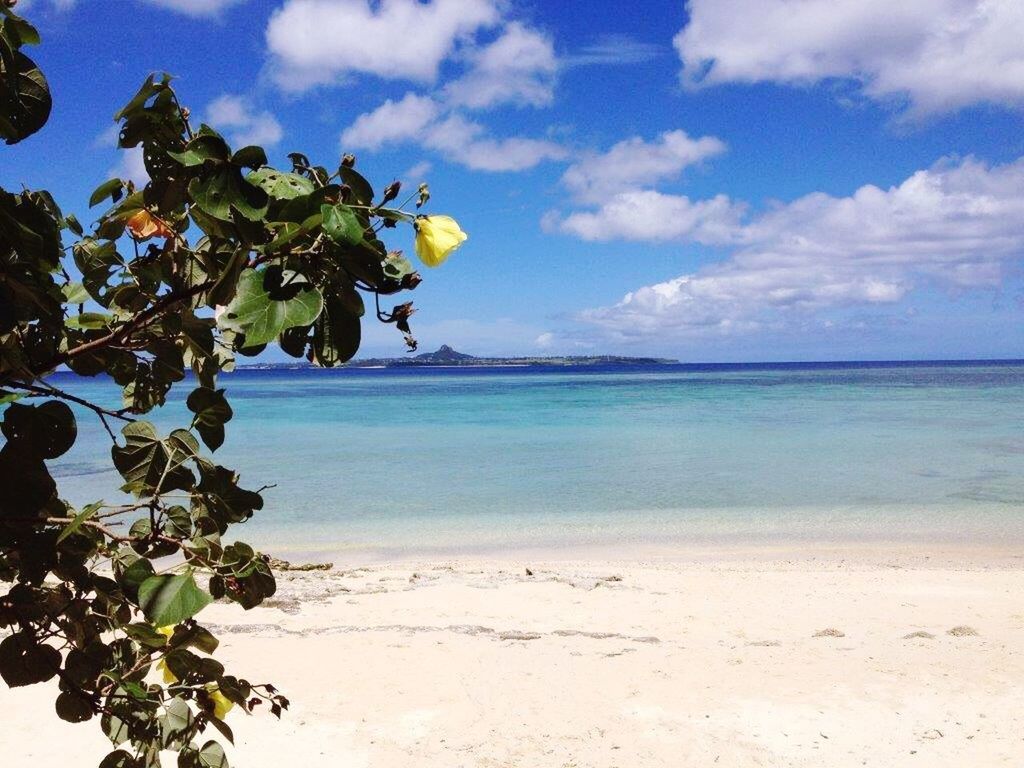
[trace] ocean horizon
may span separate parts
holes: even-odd
[[[534,366],[529,368],[243,369],[220,378],[236,413],[215,460],[240,471],[243,487],[274,483],[264,494],[267,506],[237,532],[237,536],[278,554],[337,552],[357,557],[591,547],[666,547],[713,544],[901,542],[1024,543],[1024,360],[621,365],[572,368]],[[62,492],[77,504],[109,498],[118,481],[107,460],[109,438],[91,414],[80,413],[80,439],[71,452],[52,464]],[[58,374],[59,386],[98,402],[117,405],[120,391],[111,383]],[[188,424],[186,381],[152,417],[164,430]]]

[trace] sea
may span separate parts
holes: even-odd
[[[506,553],[521,549],[572,551],[597,545],[626,554],[632,549],[724,544],[889,542],[1024,543],[1024,361],[970,362],[620,365],[582,368],[535,367],[242,370],[220,377],[235,412],[215,461],[238,470],[244,487],[264,486],[265,508],[237,531],[238,538],[281,554],[387,557],[425,554]],[[121,500],[109,455],[111,440],[93,415],[79,411],[79,441],[69,453],[51,464],[63,496],[76,503]],[[120,392],[111,382],[58,374],[53,382],[74,394],[117,406]],[[164,431],[190,422],[184,401],[192,385],[179,383],[167,405],[149,417]]]

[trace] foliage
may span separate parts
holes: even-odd
[[[248,520],[264,503],[259,491],[245,488],[238,474],[203,454],[200,441],[212,452],[222,445],[232,411],[217,375],[232,369],[237,355],[254,355],[270,343],[320,366],[340,366],[358,350],[365,294],[372,294],[377,318],[398,327],[415,350],[408,323],[411,302],[382,312],[379,298],[417,287],[421,279],[401,253],[385,248],[380,230],[429,220],[389,204],[400,191],[395,182],[378,198],[349,155],[333,173],[295,152],[287,170],[271,168],[262,147],[233,148],[209,125],[194,128],[165,75],[149,77],[118,115],[121,148],[141,147],[150,180],[141,190],[123,179],[110,179],[95,189],[89,204],[107,208],[88,232],[45,192],[0,192],[0,405],[6,405],[0,421],[0,580],[11,586],[0,598],[0,676],[10,687],[57,680],[56,713],[72,723],[96,719],[115,747],[101,765],[105,768],[157,767],[161,750],[177,751],[179,767],[228,765],[222,746],[207,737],[210,726],[230,742],[233,734],[223,719],[232,705],[250,711],[262,706],[279,716],[289,702],[270,684],[255,684],[230,674],[212,656],[219,642],[195,617],[213,600],[230,600],[250,609],[275,592],[275,581],[266,557],[241,542],[226,543],[228,527]],[[13,144],[41,129],[51,109],[46,79],[21,48],[39,41],[35,30],[0,2],[0,137]],[[65,454],[76,441],[78,413],[97,417],[112,438],[111,461],[123,480],[121,501],[74,507],[62,499],[47,462]],[[86,377],[107,376],[122,388],[120,406],[90,402],[55,386],[50,375],[62,367]],[[186,401],[193,423],[164,435],[140,416],[163,404],[174,384],[192,387]],[[430,194],[419,189],[417,208]]]

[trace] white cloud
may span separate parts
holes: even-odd
[[[137,187],[143,187],[150,179],[144,163],[144,157],[142,145],[120,151],[120,157],[116,165],[109,169],[108,176],[134,181]]]
[[[457,43],[481,29],[494,26],[500,21],[499,0],[435,0],[428,2],[413,0],[382,0],[372,3],[367,0],[285,0],[285,4],[271,15],[266,32],[268,48],[274,59],[273,77],[283,88],[296,91],[342,79],[353,73],[371,74],[390,79],[402,79],[428,83],[435,81],[441,63],[453,53]]]
[[[119,140],[121,127],[120,123],[112,123],[94,138],[93,142],[93,146],[99,148],[116,148]]]
[[[558,66],[552,41],[549,37],[518,22],[511,22],[495,41],[469,55],[471,68],[465,75],[447,85],[445,92],[450,103],[472,109],[480,109],[503,103],[540,107],[550,105],[554,97],[553,89]]]
[[[419,184],[426,180],[426,175],[432,170],[433,166],[429,161],[419,161],[405,171],[402,175],[403,183],[410,186]]]
[[[485,127],[456,113],[441,118],[442,110],[433,99],[409,93],[399,102],[387,101],[375,110],[359,116],[342,134],[341,141],[345,149],[377,149],[389,143],[412,142],[438,152],[447,159],[472,169],[497,172],[528,169],[546,160],[563,159],[567,153],[563,147],[548,140],[520,138],[495,139],[488,136]]]
[[[255,145],[270,146],[278,143],[283,138],[283,129],[274,115],[267,111],[255,111],[249,101],[244,97],[224,94],[207,105],[206,120],[216,130],[228,133],[231,140],[236,146]]]
[[[413,140],[422,135],[425,129],[435,121],[440,111],[440,106],[430,97],[417,95],[409,92],[399,101],[388,100],[375,110],[361,115],[342,133],[341,140],[343,148],[357,148],[375,150],[388,143]]]
[[[661,181],[678,177],[685,168],[726,151],[726,144],[714,137],[706,136],[694,139],[681,129],[663,133],[656,141],[646,142],[640,137],[629,138],[616,144],[606,153],[587,155],[567,169],[562,178],[563,183],[577,199],[589,202],[600,202],[623,190],[653,185]]]
[[[857,305],[891,305],[922,284],[933,284],[955,290],[998,287],[1013,263],[1024,257],[1024,161],[1023,157],[1012,164],[991,167],[971,158],[958,163],[944,162],[912,175],[899,185],[885,190],[868,184],[842,199],[817,192],[770,211],[733,230],[730,237],[740,245],[727,260],[680,277],[633,291],[613,306],[585,311],[579,318],[620,337],[743,331],[803,313]]]
[[[803,0],[689,0],[690,21],[673,40],[683,61],[683,83],[691,86],[768,81],[787,84],[809,84],[833,77],[860,81],[866,96],[879,99],[907,98],[916,116],[953,110],[984,102],[1020,107],[1024,102],[1024,4],[1015,0]]]
[[[594,42],[583,47],[563,60],[564,65],[572,66],[635,64],[647,62],[665,53],[668,50],[660,45],[635,40],[626,34],[604,34]]]
[[[190,16],[203,17],[215,16],[228,7],[246,1],[244,0],[143,0],[148,3],[183,13]]]
[[[537,336],[534,342],[536,346],[542,349],[547,349],[553,346],[556,340],[555,334],[551,332],[546,331]]]
[[[567,153],[561,145],[547,140],[522,138],[494,139],[487,136],[485,127],[456,114],[434,125],[425,137],[424,146],[438,151],[448,159],[461,164],[471,169],[497,172],[525,170],[545,161],[563,159]]]
[[[630,190],[613,195],[595,211],[574,212],[563,218],[554,212],[546,215],[542,221],[544,229],[550,232],[559,231],[590,241],[629,240],[636,241],[664,241],[684,239],[709,244],[727,243],[733,239],[745,207],[722,195],[706,200],[694,201],[685,196],[669,195],[652,190]]]

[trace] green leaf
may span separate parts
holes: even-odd
[[[263,499],[258,493],[241,488],[238,484],[238,474],[229,469],[201,459],[197,462],[199,469],[200,481],[195,490],[203,499],[202,507],[208,512],[211,520],[217,525],[218,531],[222,533],[229,523],[234,523],[246,520],[257,510],[263,508]]]
[[[137,557],[124,568],[119,577],[118,581],[127,596],[132,599],[137,598],[138,590],[142,583],[155,574],[152,564],[148,559]],[[136,554],[131,550],[127,550],[134,555]]]
[[[93,191],[88,202],[89,207],[93,207],[109,197],[115,204],[122,196],[124,188],[124,182],[119,178],[112,178],[102,184]]]
[[[89,294],[82,283],[76,282],[70,282],[63,286],[62,289],[66,303],[71,304],[80,304],[84,303],[90,299]]]
[[[81,237],[84,235],[84,230],[77,217],[72,214],[68,214],[64,219],[65,226],[73,232],[76,236]]]
[[[32,60],[19,51],[7,48],[8,56],[0,56],[0,123],[0,136],[9,144],[18,143],[41,129],[48,119],[52,106],[52,101],[47,81],[43,74]]]
[[[56,675],[61,663],[61,655],[55,648],[36,642],[34,636],[29,633],[20,632],[8,636],[0,642],[0,677],[12,688],[48,681]]]
[[[161,83],[155,83],[155,74],[150,74],[134,96],[114,117],[114,121],[119,121],[123,118],[128,116],[144,106],[149,99],[166,88],[170,78],[165,74]]]
[[[327,300],[323,311],[314,325],[313,344],[313,362],[320,367],[335,367],[351,359],[357,352],[361,342],[361,326],[359,315],[352,312],[346,304],[336,296],[331,296]],[[362,303],[360,298],[355,294],[361,308]]]
[[[62,692],[55,701],[55,708],[58,715],[61,719],[71,723],[78,723],[87,721],[93,717],[95,712],[91,703],[85,698],[85,694],[74,692]]]
[[[127,636],[138,642],[146,648],[155,649],[160,649],[165,647],[167,643],[167,638],[160,632],[150,624],[140,622],[124,626],[123,629]]]
[[[359,173],[350,167],[343,166],[339,168],[339,175],[346,185],[351,189],[353,198],[355,203],[366,206],[371,206],[374,194],[373,190],[369,182]]]
[[[195,719],[195,715],[185,700],[176,696],[165,705],[165,715],[160,719],[162,734],[162,743],[165,748],[180,748],[187,741]]]
[[[359,244],[364,238],[364,228],[354,212],[349,206],[342,204],[335,205],[323,205],[321,211],[323,218],[323,231],[331,240],[340,245],[347,245],[351,246]]]
[[[189,184],[188,189],[199,209],[210,217],[225,222],[233,222],[232,211],[236,211],[243,217],[252,221],[259,221],[267,213],[268,197],[263,190],[244,180],[239,169],[232,165],[225,165],[207,173],[204,177],[193,179]]]
[[[18,449],[14,443],[9,442],[0,449],[0,488],[4,489],[0,496],[0,518],[6,515],[23,517],[36,514],[49,501],[55,497],[56,485],[43,460],[32,452]]]
[[[301,274],[274,266],[261,271],[247,270],[242,273],[235,296],[218,321],[221,327],[245,334],[245,344],[250,347],[268,343],[274,339],[286,328],[312,324],[322,310],[323,300],[321,293],[308,282]]]
[[[255,145],[251,145],[242,148],[235,152],[230,159],[233,165],[257,169],[267,164],[267,157],[263,148]]]
[[[168,155],[181,164],[187,167],[197,167],[208,161],[223,162],[229,160],[229,149],[227,143],[218,135],[212,133],[199,135],[188,143],[183,151],[179,152],[169,151]]]
[[[189,396],[186,402],[187,407],[195,414],[193,422],[204,442],[211,450],[215,450],[222,445],[225,437],[224,424],[232,418],[233,412],[224,395],[224,389],[216,390],[204,387],[197,387]]]
[[[208,741],[199,752],[198,757],[198,765],[202,768],[229,768],[229,763],[223,748],[218,742]]]
[[[113,318],[111,315],[93,312],[87,312],[68,317],[65,324],[69,328],[79,330],[94,330],[105,329]]]
[[[101,501],[92,503],[88,505],[80,512],[73,519],[61,532],[55,542],[60,543],[80,529],[83,523],[92,518],[104,503]]]
[[[2,14],[7,19],[0,19],[0,26],[10,39],[17,45],[40,45],[40,36],[36,28],[23,18],[15,14],[7,8],[2,8]]]
[[[112,447],[113,463],[126,481],[125,488],[138,496],[177,489],[188,490],[194,482],[194,475],[181,464],[196,455],[199,450],[198,442],[187,431],[177,430],[165,442],[158,437],[154,426],[150,422],[139,421],[128,424],[121,430],[127,441],[124,446],[116,445]]]
[[[398,209],[384,208],[375,208],[374,213],[387,221],[398,222],[411,222],[415,221],[416,215],[407,213]]]
[[[213,601],[213,597],[198,586],[191,571],[175,575],[165,574],[153,576],[145,580],[139,588],[139,604],[147,618],[156,626],[166,626],[176,624],[194,616]]]
[[[15,403],[10,404],[3,414],[3,420],[0,424],[0,430],[12,446],[30,455],[44,459],[54,459],[66,453],[73,445],[77,436],[77,426],[73,412],[65,403],[58,401],[48,401],[38,406],[26,405]]]
[[[124,750],[118,749],[108,754],[99,765],[99,768],[139,768],[139,764],[131,754]],[[107,718],[116,721],[119,726],[124,726],[123,722],[116,718]]]
[[[393,251],[386,256],[382,264],[384,275],[396,281],[400,281],[406,276],[416,271],[414,266],[408,259],[404,257],[400,251]]]
[[[308,178],[297,174],[278,171],[269,167],[263,167],[248,174],[246,180],[259,187],[271,197],[278,200],[288,200],[312,193],[316,188]]]

